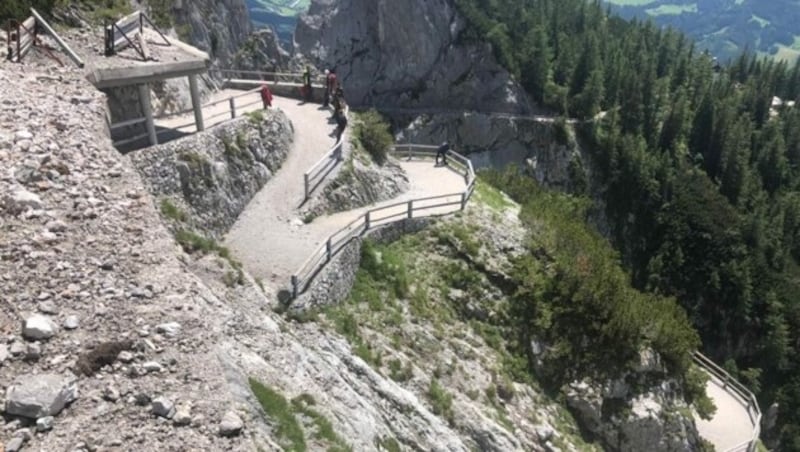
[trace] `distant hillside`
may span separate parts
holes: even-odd
[[[800,29],[796,26],[800,20],[800,0],[699,0],[695,1],[681,0],[603,0],[624,17],[648,17],[653,19],[660,25],[670,25],[687,33],[697,40],[702,49],[706,49],[723,61],[733,58],[746,48],[787,60],[792,64],[800,54]]]
[[[255,28],[260,28],[268,26],[274,27],[283,45],[287,48],[291,47],[293,33],[297,16],[307,10],[311,0],[246,0],[252,21]]]

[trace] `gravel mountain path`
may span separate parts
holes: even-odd
[[[445,167],[435,167],[432,161],[400,161],[401,165],[408,174],[411,186],[407,192],[395,199],[367,207],[328,216],[319,217],[309,224],[304,223],[298,212],[304,197],[303,173],[326,154],[335,142],[329,135],[335,126],[328,123],[329,110],[320,110],[319,105],[298,103],[298,101],[275,97],[275,105],[286,113],[294,125],[294,142],[288,158],[283,166],[253,199],[226,236],[225,243],[253,276],[280,286],[287,286],[292,273],[297,270],[313,251],[332,234],[361,215],[367,210],[413,199],[461,192],[465,189],[463,176]],[[451,208],[430,209],[426,214],[437,214],[455,210]],[[454,196],[445,201],[457,201],[460,197]],[[407,206],[400,206],[396,210],[401,213]]]

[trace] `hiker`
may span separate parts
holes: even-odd
[[[337,128],[336,131],[336,140],[337,144],[340,141],[344,131],[348,123],[346,115],[343,111],[339,111],[336,115]]]
[[[273,98],[272,94],[266,82],[262,86],[260,91],[263,104],[263,107],[265,110],[271,107]]]
[[[312,101],[312,96],[311,75],[309,66],[306,66],[303,75],[303,89],[304,91],[303,96],[305,101]]]
[[[334,112],[332,118],[332,119],[336,119],[339,113],[344,111],[344,107],[345,105],[343,89],[339,86],[335,91],[333,99],[332,104],[334,108]]]
[[[439,160],[440,156],[442,159],[442,163],[447,166],[447,162],[446,158],[448,151],[449,153],[450,147],[449,142],[445,141],[445,142],[437,148],[436,161],[435,165],[439,165]]]
[[[331,69],[326,77],[326,85],[328,92],[332,95],[337,91],[338,85],[336,73],[335,69]]]
[[[323,107],[328,107],[330,99],[332,92],[330,88],[330,82],[329,84],[330,77],[330,73],[329,69],[325,69],[324,73],[326,82],[325,87],[325,92],[323,102]]]

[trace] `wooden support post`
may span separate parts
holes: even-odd
[[[292,298],[295,299],[297,298],[299,290],[298,289],[298,279],[296,275],[292,275],[291,277],[292,291]]]
[[[328,262],[331,260],[332,256],[332,243],[330,238],[329,238],[326,243],[327,260]]]
[[[309,176],[306,172],[304,175],[304,198],[306,201],[309,197]]]
[[[407,216],[409,220],[410,219],[413,218],[413,200],[412,200],[408,202]]]
[[[371,225],[371,212],[369,211],[367,211],[365,215],[365,231],[367,231],[370,229]]]
[[[236,117],[235,100],[232,96],[230,99],[229,97],[229,104],[231,116],[231,119],[234,119]]]
[[[466,191],[461,194],[461,209],[462,211],[465,210],[467,201]]]
[[[150,97],[150,92],[148,84],[141,84],[138,86],[139,92],[139,98],[142,109],[145,116],[145,123],[150,143],[153,147],[158,144],[158,140],[155,128]]]
[[[194,112],[196,128],[198,132],[204,130],[202,107],[198,86],[196,73],[188,76],[189,80],[191,98]]]
[[[77,65],[78,67],[82,68],[84,67],[84,63],[78,56],[62,39],[52,28],[39,14],[34,8],[30,8],[31,12],[34,17],[35,17],[37,25],[41,25],[51,36],[68,55]]]

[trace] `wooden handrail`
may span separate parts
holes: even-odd
[[[315,275],[352,239],[362,235],[375,227],[383,226],[414,217],[414,213],[436,208],[460,205],[459,210],[463,210],[475,187],[475,175],[470,160],[464,156],[452,150],[448,153],[466,164],[465,190],[461,192],[433,196],[395,203],[366,211],[346,226],[330,235],[323,244],[314,251],[291,277],[292,293],[294,299],[305,291]],[[418,145],[394,145],[390,153],[398,153],[400,148],[408,148],[413,147],[429,149],[436,149],[436,146]],[[454,197],[460,197],[459,201],[446,202],[433,205],[418,205],[423,202]],[[403,206],[407,206],[403,211],[377,218],[376,214],[397,208]]]

